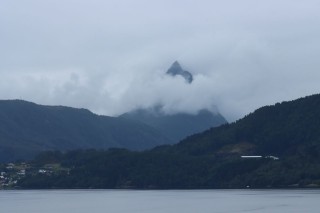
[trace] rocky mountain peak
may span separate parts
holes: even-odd
[[[181,75],[189,84],[192,83],[193,79],[193,77],[191,73],[187,71],[183,70],[183,69],[179,63],[178,61],[175,61],[167,71],[166,73],[172,76]]]

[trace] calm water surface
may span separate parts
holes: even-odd
[[[320,190],[185,190],[146,191],[126,190],[36,190],[14,191],[0,191],[0,212],[9,213],[69,213],[73,212],[78,213],[162,213],[228,213],[234,212],[239,213],[247,212],[252,213],[309,213],[320,213]]]

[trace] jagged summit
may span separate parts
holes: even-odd
[[[182,68],[178,61],[175,61],[168,70],[167,73],[173,75],[181,74],[184,70]]]
[[[182,69],[182,68],[178,61],[175,61],[171,66],[166,73],[173,76],[180,75],[185,78],[185,79],[188,83],[192,83],[193,79],[193,77],[191,73]]]

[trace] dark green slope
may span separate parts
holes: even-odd
[[[320,142],[320,95],[313,95],[293,101],[278,103],[273,106],[266,106],[261,108],[232,124],[227,124],[217,128],[210,129],[203,133],[187,138],[178,145],[179,149],[198,155],[214,153],[223,153],[230,154],[234,153],[258,155],[273,155],[282,156],[296,154],[301,147],[306,147],[319,146]]]
[[[220,113],[214,114],[207,110],[202,110],[195,114],[180,113],[169,115],[162,113],[160,107],[156,107],[153,109],[148,110],[146,109],[140,109],[121,115],[120,117],[132,120],[139,121],[153,127],[158,130],[172,140],[172,142],[176,143],[188,136],[197,133],[201,132],[209,128],[218,126],[227,123],[225,119]]]
[[[75,151],[64,154],[58,153],[45,153],[37,158],[34,165],[42,166],[48,163],[56,163],[66,169],[70,169],[68,174],[64,173],[55,173],[51,176],[33,175],[28,176],[19,182],[19,187],[30,188],[157,188],[162,189],[219,188],[261,188],[320,187],[320,95],[315,95],[304,98],[261,108],[234,123],[221,126],[189,137],[178,144],[161,146],[155,148],[149,151],[137,152],[115,149],[102,152],[90,150],[86,151]],[[241,158],[242,155],[262,155],[262,158],[250,159]],[[272,159],[270,155],[280,158],[278,160]]]
[[[29,157],[41,151],[50,150],[68,150],[80,148],[91,148],[104,149],[112,147],[121,147],[133,150],[141,150],[153,147],[157,145],[168,143],[168,139],[152,128],[146,125],[136,122],[119,118],[96,115],[87,110],[58,106],[43,106],[23,101],[16,100],[12,101],[0,101],[0,160],[3,161]]]

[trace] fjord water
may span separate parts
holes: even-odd
[[[83,213],[98,213],[102,212],[115,213],[175,213],[179,212],[188,213],[238,213],[248,212],[253,213],[257,212],[262,213],[287,213],[298,213],[305,212],[312,213],[319,212],[320,191],[316,190],[166,190],[162,191],[116,190],[15,190],[10,191],[0,191],[0,206],[1,212],[12,213],[24,212],[25,213],[68,213],[72,212]]]

